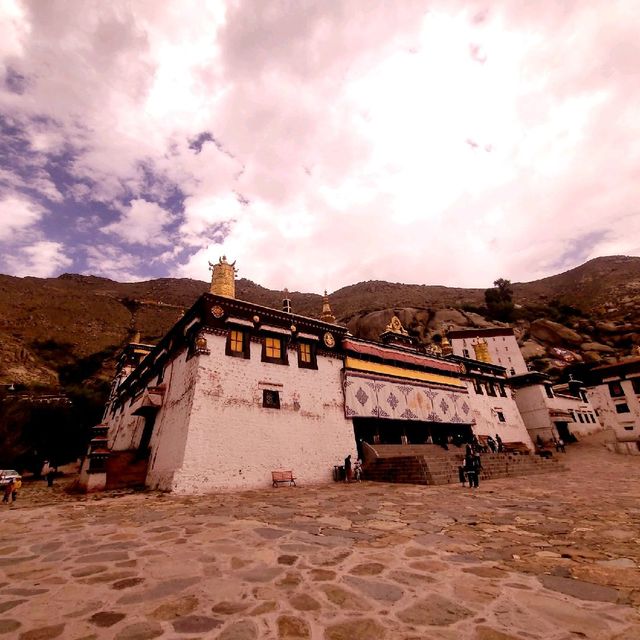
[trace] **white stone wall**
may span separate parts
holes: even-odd
[[[511,389],[506,389],[507,397],[503,397],[498,394],[496,397],[476,393],[472,381],[467,381],[469,395],[467,399],[472,409],[472,415],[476,423],[473,428],[475,435],[490,435],[495,438],[496,434],[500,436],[504,443],[521,442],[533,448],[530,436],[520,414]],[[505,422],[499,422],[497,411],[502,412],[505,418]]]
[[[558,436],[557,432],[554,427],[554,421],[567,422],[569,431],[578,437],[587,434],[602,430],[602,426],[598,420],[595,409],[590,402],[585,402],[581,399],[573,396],[554,394],[553,398],[548,398],[544,385],[536,384],[516,390],[516,402],[523,420],[534,442],[539,434],[543,440],[548,440]],[[570,417],[554,419],[549,410],[563,411],[567,412],[572,411],[595,415],[596,423],[572,421]]]
[[[547,398],[545,393],[545,400],[548,408],[570,412],[571,410],[577,418],[574,420],[568,419],[568,428],[575,436],[587,435],[602,430],[602,426],[599,421],[594,407],[589,402],[585,402],[581,399],[574,396],[554,394],[554,398]],[[587,415],[594,417],[595,423],[591,422],[587,422]],[[582,414],[584,422],[580,422],[576,415]]]
[[[162,384],[166,387],[162,407],[157,415],[150,444],[151,449],[146,483],[148,487],[171,491],[175,472],[182,468],[187,437],[191,422],[193,399],[195,391],[200,355],[187,359],[187,352],[186,351],[166,366]],[[137,444],[142,434],[141,429],[135,438]]]
[[[250,346],[250,360],[225,356],[226,337],[207,334],[210,354],[196,357],[199,365],[183,467],[174,477],[172,489],[182,493],[198,493],[215,490],[241,488],[267,488],[271,486],[271,470],[292,470],[300,485],[331,481],[334,465],[341,464],[349,452],[355,459],[356,447],[352,421],[345,418],[341,377],[342,359],[318,356],[318,370],[298,368],[296,351],[289,350],[289,366],[261,362],[261,345],[253,341]],[[281,409],[262,408],[264,387],[280,391]]]
[[[515,398],[520,414],[534,444],[538,435],[545,441],[557,436],[550,418],[548,408],[546,402],[546,394],[543,385],[532,385],[527,387],[517,389],[515,393]]]
[[[615,399],[611,397],[608,385],[608,382],[588,389],[588,395],[593,406],[597,409],[602,427],[613,431],[618,442],[640,441],[640,402],[638,397],[634,392],[631,380],[620,381],[625,396]],[[630,409],[630,413],[616,413],[615,404],[622,401],[626,402]]]
[[[149,468],[146,485],[152,488],[171,490],[174,472],[181,467],[189,422],[198,364],[196,357],[187,361],[186,350],[166,365],[163,383],[165,392],[162,405],[156,416],[153,433],[150,443]],[[118,410],[114,416],[107,415],[109,448],[114,452],[138,448],[145,423],[144,417],[132,415],[143,402],[144,393],[136,397],[133,403],[126,402],[122,410]]]

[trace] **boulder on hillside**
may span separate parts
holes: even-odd
[[[585,363],[590,364],[601,363],[602,359],[601,354],[595,351],[584,351],[582,355]]]
[[[542,357],[547,353],[544,347],[538,343],[532,340],[527,340],[520,346],[520,350],[525,361],[538,357]]]
[[[455,329],[469,327],[470,323],[465,314],[457,309],[446,308],[448,309],[440,309],[436,310],[430,324],[436,331],[441,330],[444,325],[445,329],[452,325]]]
[[[545,319],[538,319],[530,324],[530,335],[541,342],[553,345],[560,345],[564,344],[579,345],[583,342],[583,338],[576,332],[558,323]]]
[[[615,349],[607,345],[595,342],[586,342],[580,345],[581,350],[586,352],[588,351],[604,353],[614,353]]]
[[[499,321],[490,321],[486,320],[483,316],[474,312],[464,312],[467,320],[467,326],[471,326],[475,328],[490,328],[498,326],[502,327],[509,326]]]

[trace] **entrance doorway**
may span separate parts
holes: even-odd
[[[471,442],[473,434],[470,424],[413,421],[407,420],[397,420],[374,418],[353,418],[354,432],[358,449],[358,455],[362,460],[363,454],[363,442],[371,445],[380,444],[427,444],[431,443],[441,445],[446,444],[451,441],[456,445],[460,445]]]

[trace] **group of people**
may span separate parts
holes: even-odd
[[[362,475],[362,461],[358,458],[352,466],[351,453],[345,458],[344,465],[344,482],[350,482],[354,480],[360,483]]]

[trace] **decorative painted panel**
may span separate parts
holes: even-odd
[[[346,418],[361,417],[374,417],[387,419],[453,423],[470,423],[472,419],[469,405],[466,400],[467,394],[466,390],[458,390],[415,384],[347,373],[344,379],[345,413]]]

